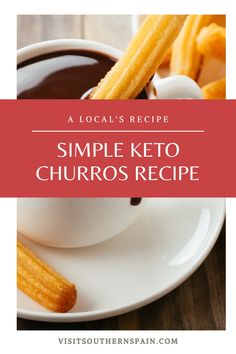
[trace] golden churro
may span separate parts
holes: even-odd
[[[130,99],[135,98],[139,94],[156,71],[158,67],[164,59],[169,49],[177,37],[185,20],[186,16],[182,15],[150,15],[146,17],[139,30],[131,42],[124,54],[101,81],[92,93],[90,98],[95,99]]]
[[[218,80],[212,82],[202,87],[202,89],[203,95],[205,99],[225,99],[226,97],[226,79],[225,77]]]
[[[203,28],[202,29],[197,37],[197,48],[200,53],[207,56],[212,57],[213,57],[222,61],[225,61],[226,51],[226,31],[224,27],[216,25],[217,24],[213,23],[208,26]]]
[[[189,15],[186,20],[182,30],[181,31],[179,36],[175,42],[173,46],[171,59],[170,64],[170,73],[176,75],[184,75],[188,76],[193,79],[196,80],[198,73],[200,69],[202,56],[197,49],[196,44],[196,38],[202,28],[210,23],[211,19],[211,15]]]
[[[212,20],[211,22],[215,23],[220,26],[226,27],[226,16],[224,15],[212,15]]]
[[[170,63],[171,55],[171,48],[170,48],[167,53],[163,60],[160,64],[160,66],[166,66]]]
[[[24,245],[19,241],[17,241],[17,285],[20,290],[37,302],[49,310],[56,312],[66,312],[74,306],[77,296],[75,285],[69,282],[52,268],[41,260]]]

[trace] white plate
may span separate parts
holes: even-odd
[[[147,207],[137,221],[121,234],[110,240],[98,245],[77,249],[57,249],[41,246],[25,240],[28,245],[41,257],[65,276],[77,285],[78,293],[78,302],[71,312],[64,314],[52,313],[46,310],[19,291],[18,292],[18,316],[26,319],[56,322],[72,322],[92,320],[104,318],[127,312],[149,303],[159,298],[179,285],[196,270],[211,250],[217,238],[223,223],[225,212],[225,200],[213,198],[209,199],[197,198],[191,199],[173,198],[161,199],[153,198],[147,200]]]

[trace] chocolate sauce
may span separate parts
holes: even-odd
[[[82,95],[90,89],[96,86],[99,82],[111,68],[114,64],[116,60],[113,58],[98,52],[81,50],[64,51],[56,52],[35,57],[20,64],[17,71],[17,87],[18,99],[80,99]],[[137,98],[147,98],[143,91]]]
[[[132,198],[130,199],[130,203],[132,206],[136,206],[140,204],[142,199],[143,198]]]

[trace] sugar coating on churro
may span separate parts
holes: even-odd
[[[225,28],[214,23],[212,23],[208,26],[203,28],[202,29],[197,37],[197,48],[200,53],[204,55],[218,59],[222,61],[225,61],[226,53],[226,32]]]
[[[173,75],[184,75],[188,76],[196,81],[201,65],[202,56],[197,49],[196,42],[196,38],[202,28],[210,23],[212,16],[210,15],[189,15],[186,20],[184,25],[178,37],[173,46],[172,50],[172,54],[170,64],[170,73]]]
[[[124,54],[101,81],[90,97],[93,99],[131,99],[137,97],[142,90],[156,71],[158,67],[164,59],[173,43],[177,37],[184,23],[186,16],[184,15],[148,15],[144,21],[139,30],[129,45]]]
[[[17,243],[17,287],[23,292],[41,305],[50,310],[56,312],[67,312],[74,306],[77,296],[75,285],[71,283],[38,257],[18,240]]]
[[[202,89],[203,95],[205,99],[225,99],[226,97],[226,78],[224,77],[220,79],[212,82],[202,87]]]

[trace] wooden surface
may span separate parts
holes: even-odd
[[[18,16],[17,47],[20,48],[27,45],[44,40],[64,38],[81,38],[99,41],[116,47],[120,49],[125,49],[131,37],[131,16],[101,16],[89,15],[79,16],[45,15],[43,16],[37,15],[35,16]]]
[[[224,226],[217,242],[211,253],[202,265],[191,277],[180,286],[169,294],[155,302],[142,308],[123,315],[103,320],[71,324],[61,323],[47,323],[17,319],[17,328],[20,330],[54,330],[58,329],[69,330],[158,330],[221,330],[225,329],[225,226]],[[131,36],[130,16],[55,16],[47,15],[45,16],[18,16],[18,48],[22,47],[35,42],[43,40],[61,38],[85,38],[100,41],[117,47],[123,50],[127,45]]]

